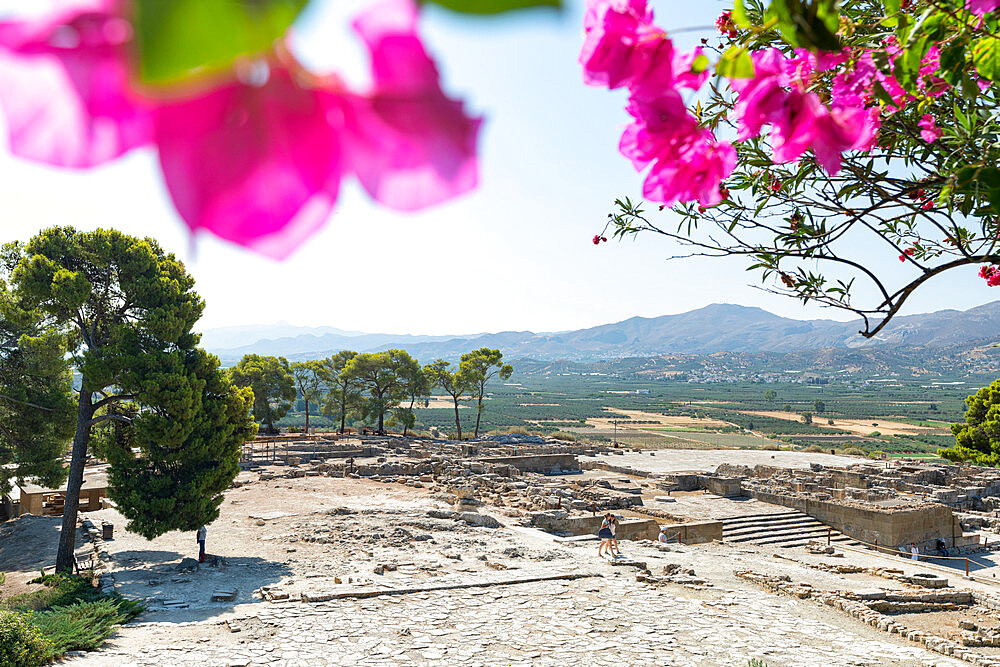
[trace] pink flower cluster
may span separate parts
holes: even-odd
[[[722,200],[720,185],[736,166],[736,153],[730,143],[717,141],[711,131],[701,127],[682,101],[680,89],[699,89],[708,76],[707,68],[700,66],[704,58],[700,47],[689,53],[678,53],[664,31],[653,23],[653,15],[645,0],[588,0],[584,26],[585,38],[580,57],[586,83],[611,88],[626,87],[630,94],[626,109],[633,119],[623,132],[619,150],[631,160],[637,170],[649,169],[643,188],[644,197],[666,204],[696,200],[704,206],[714,206]]]
[[[983,15],[995,11],[1000,5],[1000,0],[966,0],[966,9],[974,14]]]
[[[739,95],[733,111],[737,117],[738,137],[740,141],[759,136],[765,125],[769,125],[773,162],[780,164],[795,161],[807,150],[812,149],[817,161],[828,173],[835,174],[840,170],[842,153],[848,150],[870,150],[877,132],[877,113],[870,113],[860,104],[846,104],[847,96],[841,97],[841,104],[824,105],[816,93],[807,90],[814,71],[837,65],[843,58],[827,55],[820,58],[801,50],[790,58],[777,49],[772,48],[754,52],[751,56],[754,66],[754,77],[749,79],[730,79],[730,86]],[[855,93],[858,103],[863,100]]]
[[[624,130],[619,149],[640,170],[652,165],[644,183],[644,196],[669,206],[679,201],[697,201],[704,207],[720,202],[719,187],[735,168],[736,154],[731,144],[719,140],[689,112],[680,94],[683,88],[698,90],[708,73],[699,61],[700,49],[680,57],[664,31],[655,24],[646,0],[588,0],[583,47],[580,58],[586,84],[629,89],[627,110],[634,120]],[[870,151],[876,144],[883,114],[896,113],[913,99],[890,74],[877,68],[871,51],[811,53],[801,49],[788,56],[774,47],[751,53],[754,75],[746,79],[729,78],[730,87],[737,95],[734,110],[739,142],[758,137],[767,129],[774,164],[792,163],[811,150],[820,166],[830,174],[838,173],[845,151]],[[949,85],[935,74],[940,66],[940,51],[933,45],[922,61],[917,87],[930,98],[942,94]],[[943,135],[933,116],[925,113],[918,125],[923,139],[933,143]],[[812,87],[816,77],[825,72],[831,73],[830,102],[826,105]],[[729,37],[737,35],[730,12],[721,14],[715,26]],[[888,94],[894,105],[881,106],[876,96],[876,87]],[[901,51],[896,43],[889,42],[890,56]],[[995,0],[969,0],[981,4]]]
[[[1000,265],[995,265],[991,266],[984,266],[980,269],[979,276],[985,279],[988,286],[994,287],[996,286],[1000,286]]]
[[[255,62],[238,64],[228,79],[157,98],[139,93],[134,86],[129,55],[134,37],[127,0],[64,0],[55,12],[39,19],[0,21],[0,103],[7,117],[12,152],[20,156],[59,166],[86,168],[112,160],[139,146],[156,145],[168,192],[191,231],[203,230],[273,257],[284,258],[325,222],[334,207],[342,178],[353,174],[376,201],[404,212],[441,202],[475,187],[478,176],[476,148],[480,119],[465,114],[462,103],[444,95],[436,68],[417,35],[417,8],[414,0],[385,0],[356,18],[353,26],[371,54],[372,86],[367,92],[350,90],[335,76],[318,77],[302,68],[281,44]]]

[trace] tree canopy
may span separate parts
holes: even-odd
[[[242,414],[250,395],[227,389],[214,358],[195,348],[199,336],[191,331],[205,307],[183,265],[151,239],[138,239],[110,229],[84,233],[68,227],[46,229],[25,243],[4,246],[3,263],[12,293],[22,308],[39,314],[39,324],[56,329],[65,337],[68,360],[80,375],[72,453],[56,569],[72,569],[79,495],[92,427],[111,421],[128,425],[128,446],[112,447],[109,494],[120,502],[120,510],[130,518],[130,527],[149,537],[171,529],[183,529],[211,521],[216,516],[220,495],[235,475],[241,441],[253,434]]]
[[[253,354],[247,354],[237,364],[229,369],[230,376],[236,386],[252,388],[254,397],[253,406],[253,416],[259,423],[266,424],[269,433],[276,433],[274,423],[286,415],[296,397],[296,386],[289,362],[284,357],[264,356]]]
[[[445,360],[439,359],[425,367],[425,373],[435,386],[439,386],[451,397],[453,402],[457,439],[463,440],[459,410],[459,405],[461,398],[475,386],[476,379],[467,372],[463,372],[463,368],[453,369],[452,364]]]
[[[309,432],[310,403],[320,399],[326,384],[325,367],[321,361],[312,360],[303,362],[294,362],[289,366],[294,379],[297,392],[304,402],[305,414],[305,431]]]
[[[358,354],[348,361],[344,368],[343,372],[357,383],[367,395],[359,407],[362,418],[375,422],[379,433],[384,433],[385,415],[409,397],[408,390],[410,381],[419,371],[419,364],[404,350],[393,349],[383,352]]]
[[[474,436],[478,438],[487,384],[495,377],[505,380],[510,378],[513,372],[513,367],[509,364],[504,364],[502,352],[497,349],[481,348],[461,356],[460,369],[470,381],[477,403],[477,414]]]
[[[968,408],[965,417],[965,423],[952,424],[951,429],[956,439],[955,447],[937,450],[939,455],[951,461],[970,461],[977,465],[1000,467],[1000,378],[966,398]]]
[[[61,460],[74,429],[72,396],[70,390],[71,374],[65,362],[65,339],[55,328],[42,326],[40,315],[18,307],[2,280],[0,280],[0,496],[10,493],[13,479],[32,479],[44,486],[56,487],[66,479],[66,471]]]
[[[322,361],[324,379],[327,387],[326,400],[323,410],[324,414],[334,419],[340,421],[339,432],[344,434],[348,413],[358,408],[361,400],[359,379],[345,372],[346,365],[358,354],[354,351],[344,350]]]

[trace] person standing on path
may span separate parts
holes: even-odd
[[[915,543],[911,543],[910,547],[911,555],[911,560],[915,561],[919,561],[919,552],[918,548]]]
[[[598,552],[599,557],[603,556],[606,546],[610,554],[611,539],[612,540],[614,536],[611,527],[611,514],[609,513],[604,515],[602,523],[598,533],[598,536],[601,540]]]
[[[199,545],[199,563],[204,563],[206,552],[205,548],[207,535],[207,528],[203,525],[197,530],[197,541]]]
[[[617,558],[621,555],[616,538],[617,518],[614,514],[609,514],[609,527],[611,534],[610,547],[613,557]]]

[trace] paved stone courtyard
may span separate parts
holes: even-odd
[[[598,578],[308,604],[265,605],[252,617],[261,623],[234,634],[213,620],[177,629],[171,624],[130,627],[109,647],[72,665],[342,665],[419,664],[504,665],[519,664],[554,665],[742,665],[755,656],[769,665],[957,665],[964,664],[888,638],[848,619],[833,623],[819,619],[822,609],[753,590],[714,594],[657,590],[638,584],[624,574]],[[147,637],[149,646],[121,651],[113,646],[134,636]],[[205,632],[193,642],[177,638],[176,630]]]

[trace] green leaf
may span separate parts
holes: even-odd
[[[459,13],[472,14],[493,14],[534,7],[550,7],[561,9],[562,5],[561,0],[420,0],[425,4],[435,4]]]
[[[735,25],[741,28],[747,29],[752,25],[746,13],[746,9],[744,4],[744,0],[736,0],[732,14],[732,19]]]
[[[766,18],[775,20],[778,28],[789,45],[814,50],[840,51],[840,44],[836,34],[839,28],[840,12],[837,0],[771,0],[766,13]]]
[[[139,58],[139,75],[143,82],[156,85],[167,85],[177,83],[194,75],[212,74],[229,69],[237,58],[264,53],[271,49],[275,41],[282,37],[309,0],[258,0],[239,2],[232,0],[135,0],[135,18]]]
[[[717,66],[716,70],[719,75],[739,79],[748,79],[754,77],[754,67],[750,55],[746,49],[735,45],[733,45],[724,53]]]
[[[1000,39],[990,36],[979,38],[973,49],[973,62],[980,76],[993,80],[1000,80]]]

